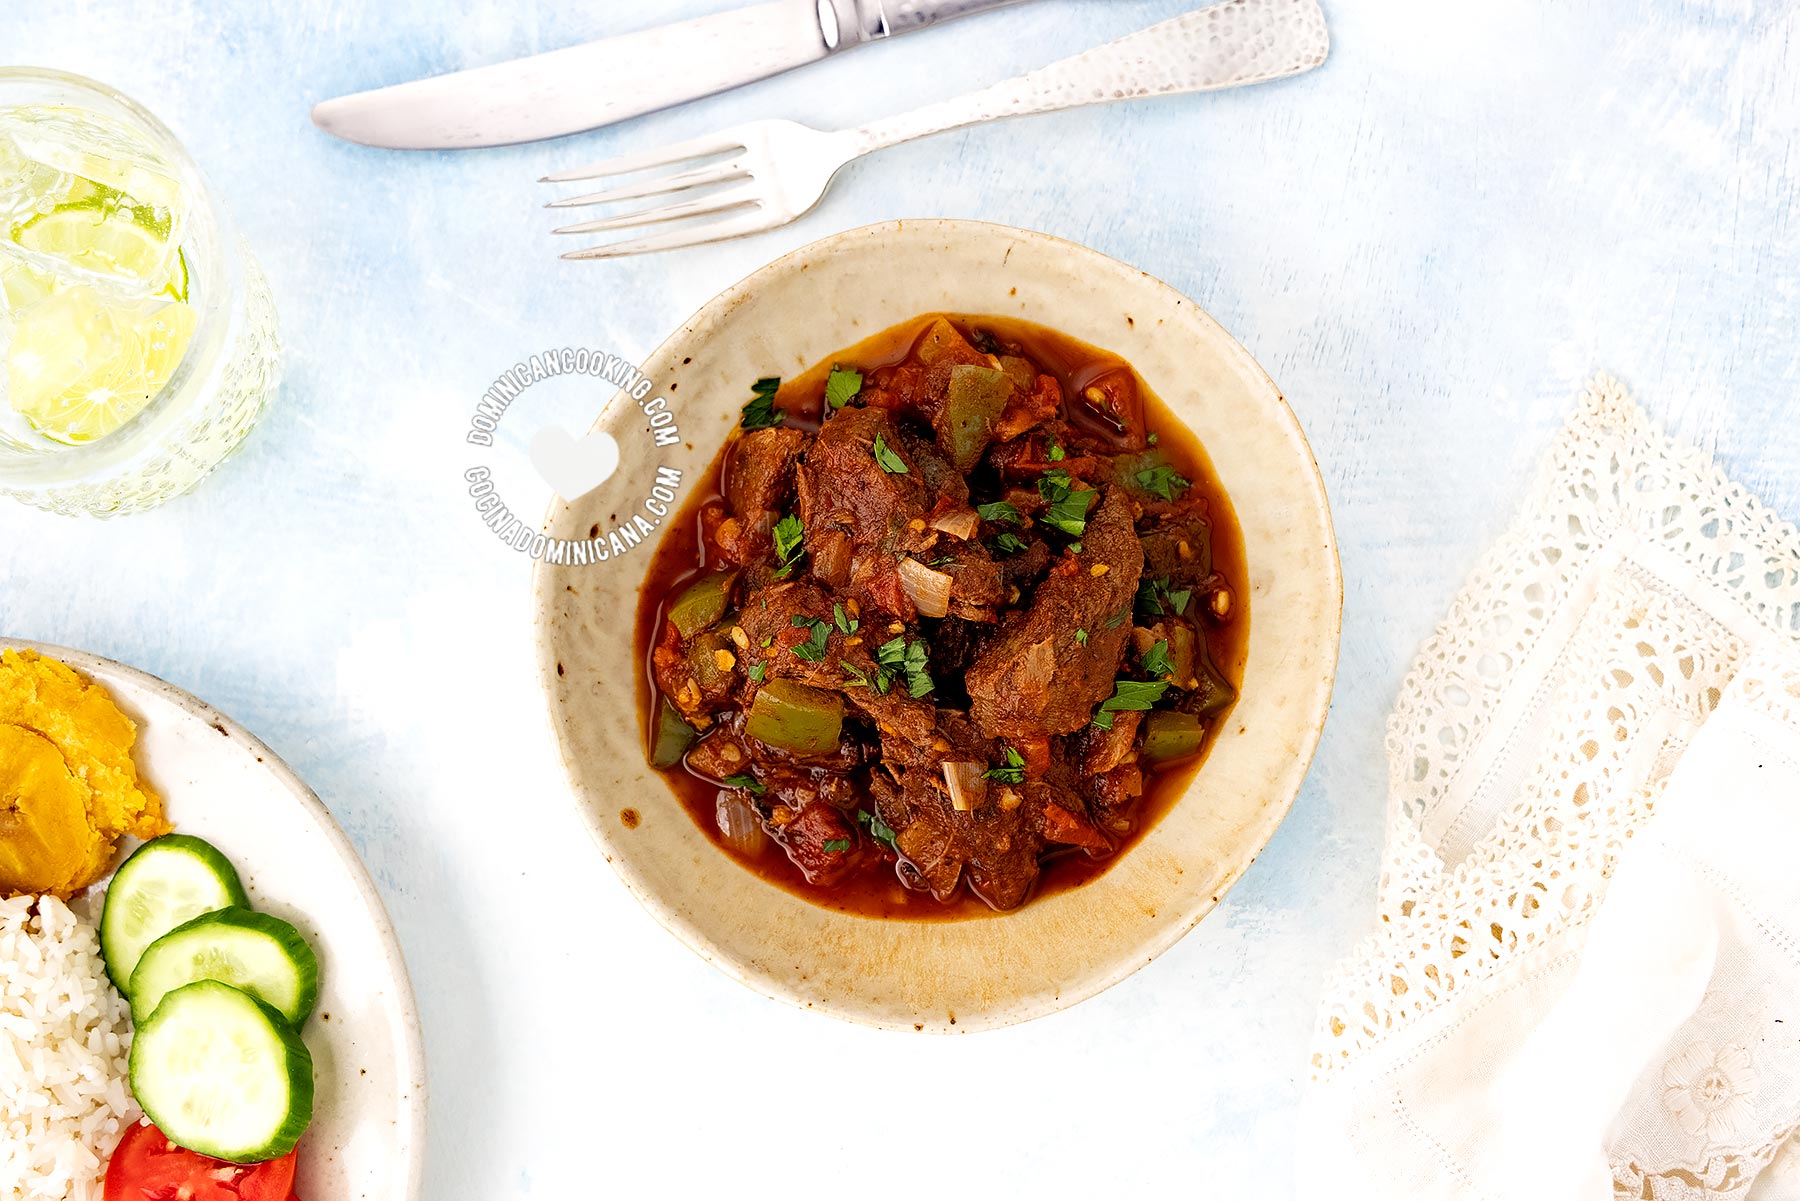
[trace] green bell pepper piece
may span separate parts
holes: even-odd
[[[939,426],[941,447],[959,471],[966,473],[976,465],[993,436],[993,429],[1015,387],[1003,370],[960,363],[951,369],[947,394]]]
[[[802,755],[828,753],[838,746],[842,732],[844,707],[841,697],[785,679],[768,681],[759,689],[745,720],[745,734],[769,746]]]
[[[672,768],[680,761],[697,736],[697,732],[680,715],[667,698],[662,698],[653,733],[651,755],[651,764],[660,769]]]
[[[735,573],[721,573],[702,577],[691,584],[669,605],[666,616],[676,627],[683,639],[690,639],[720,619],[727,607],[729,586]]]
[[[1164,763],[1188,757],[1199,751],[1205,739],[1205,727],[1196,715],[1176,711],[1152,711],[1144,719],[1144,735],[1140,750],[1140,758],[1152,763]]]
[[[1202,641],[1197,647],[1195,669],[1198,685],[1181,707],[1201,719],[1208,719],[1224,711],[1237,699],[1237,692],[1212,663]]]

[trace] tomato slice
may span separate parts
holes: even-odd
[[[174,1146],[155,1126],[145,1122],[128,1129],[108,1163],[103,1201],[293,1201],[292,1189],[297,1153],[260,1164],[240,1165],[216,1159]]]

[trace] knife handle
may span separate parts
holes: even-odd
[[[1311,69],[1323,63],[1329,47],[1328,31],[1317,0],[1229,0],[1180,16],[994,86],[867,125],[852,134],[858,155],[926,135],[991,120],[1141,97],[1213,90],[1271,80]]]
[[[820,15],[828,46],[832,49],[876,40],[926,27],[953,18],[1010,5],[1020,0],[819,0]],[[838,33],[836,41],[832,37],[834,24]]]

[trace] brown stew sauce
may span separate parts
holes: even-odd
[[[985,330],[1004,343],[1013,343],[1064,386],[1063,419],[1085,436],[1113,445],[1111,428],[1078,399],[1089,386],[1116,372],[1135,379],[1144,419],[1165,456],[1206,500],[1212,525],[1212,561],[1237,600],[1232,621],[1209,629],[1205,639],[1214,664],[1235,689],[1241,686],[1250,618],[1242,537],[1235,513],[1201,444],[1120,357],[1044,327],[1017,319],[932,313],[895,326],[851,346],[782,385],[774,402],[786,410],[788,423],[815,432],[822,419],[826,381],[834,366],[853,368],[867,376],[881,367],[904,362],[932,321],[943,315],[966,334]],[[759,854],[744,857],[723,841],[714,819],[720,784],[678,766],[660,772],[689,816],[720,850],[763,879],[824,908],[865,917],[916,920],[947,920],[1001,916],[964,888],[948,903],[902,885],[891,856],[875,859],[832,886],[810,884],[779,846],[766,842]],[[720,497],[720,473],[732,443],[729,439],[658,542],[640,592],[635,627],[640,729],[647,748],[661,701],[649,665],[666,604],[706,570],[699,518],[702,507]],[[1228,709],[1211,720],[1200,753],[1162,769],[1146,769],[1143,793],[1131,811],[1131,827],[1112,854],[1100,857],[1065,846],[1045,855],[1032,899],[1080,886],[1102,875],[1184,794],[1231,714]]]

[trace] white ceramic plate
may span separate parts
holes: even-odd
[[[1146,964],[1203,919],[1264,846],[1295,798],[1325,720],[1337,658],[1343,588],[1324,488],[1305,438],[1279,390],[1238,343],[1190,300],[1144,273],[1092,250],[1038,233],[959,220],[889,222],[832,236],[772,263],[709,302],[641,366],[654,389],[640,405],[621,393],[595,423],[619,444],[618,472],[580,500],[551,507],[548,535],[578,541],[642,520],[648,537],[588,566],[539,564],[535,578],[540,671],[573,790],[606,858],[652,915],[712,963],[765,994],[862,1023],[905,1030],[968,1031],[1028,1020],[1085,999]],[[996,917],[950,922],[881,921],[831,912],[755,876],[712,844],[645,760],[631,620],[661,514],[654,495],[659,471],[680,471],[682,504],[737,422],[757,377],[794,374],[882,329],[929,311],[1025,318],[1121,355],[1204,444],[1240,521],[1247,559],[1250,631],[1242,694],[1190,789],[1103,877]],[[680,439],[658,438],[651,424],[673,413]]]
[[[385,908],[354,849],[317,796],[271,750],[230,718],[162,680],[104,658],[56,646],[0,638],[0,648],[34,649],[100,682],[137,726],[136,762],[141,776],[164,800],[168,817],[181,831],[215,844],[236,865],[254,907],[290,921],[309,939],[320,960],[321,990],[316,1011],[302,1032],[315,1065],[315,1118],[301,1145],[296,1191],[306,1201],[414,1201],[421,1193],[426,1087],[421,1035],[409,978]]]

